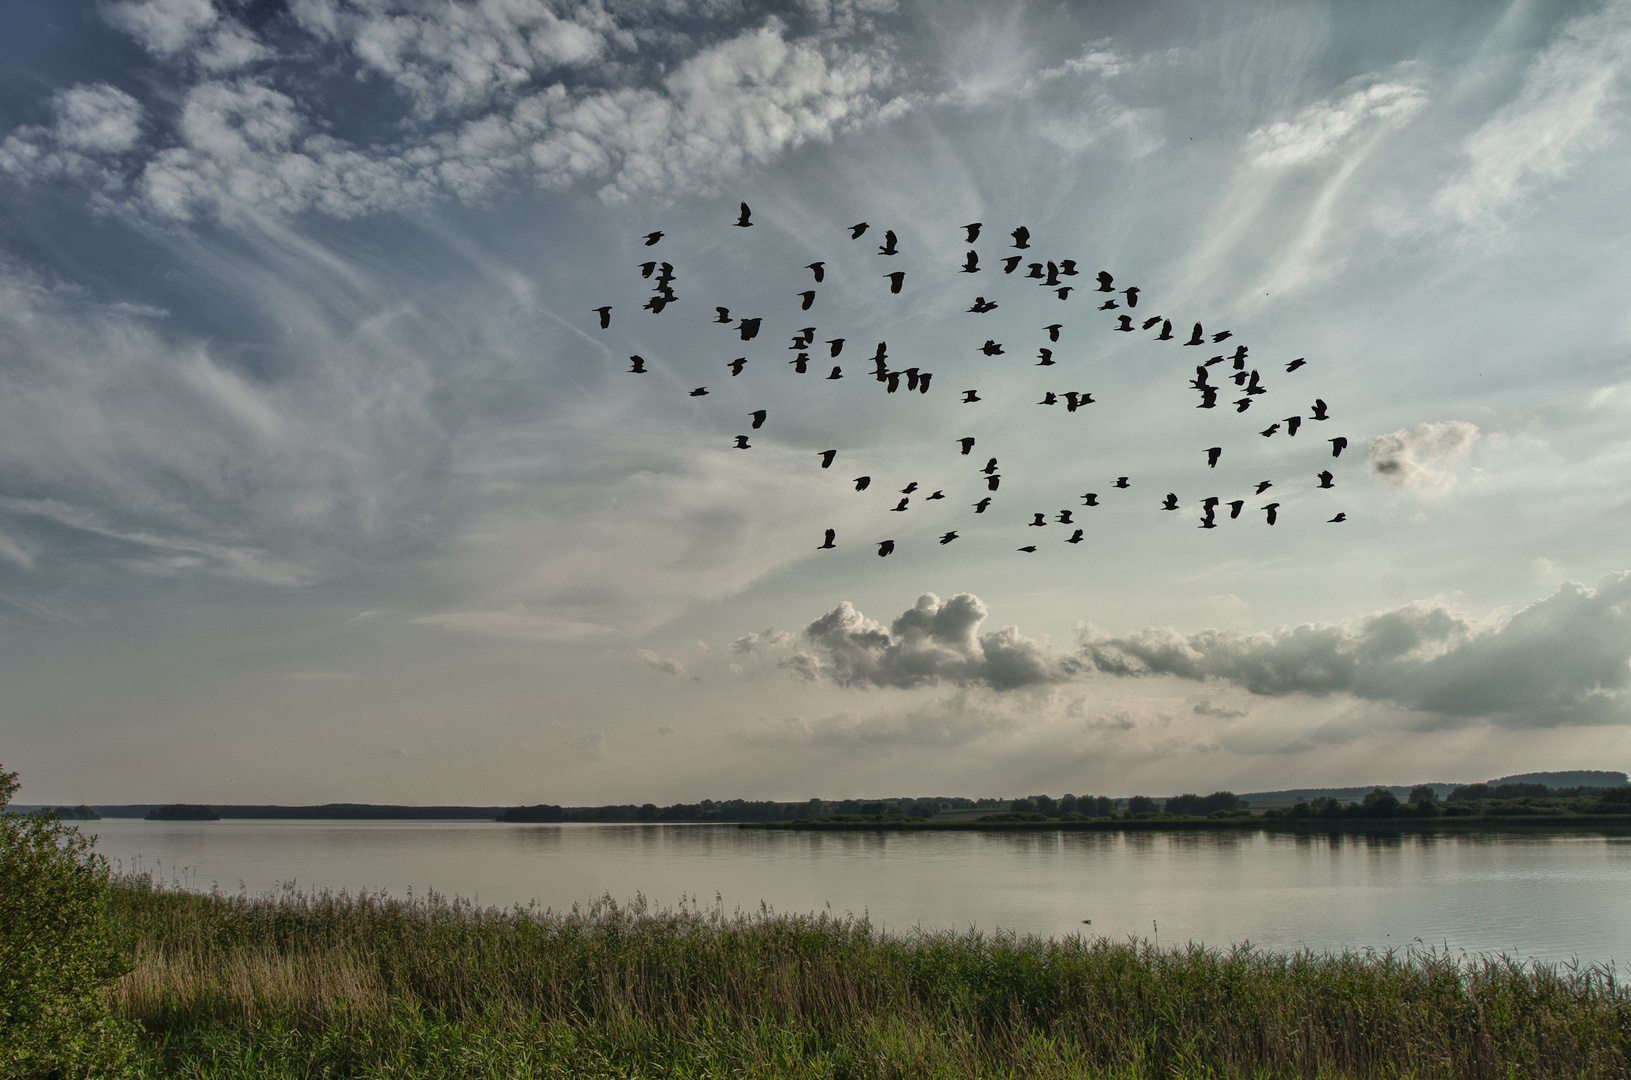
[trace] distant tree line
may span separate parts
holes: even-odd
[[[208,806],[192,804],[172,804],[152,808],[146,816],[146,820],[185,821],[210,821],[219,820],[221,815],[215,810]]]
[[[1317,819],[1370,819],[1416,817],[1530,816],[1560,816],[1572,814],[1631,814],[1631,787],[1554,789],[1539,783],[1512,783],[1496,785],[1478,784],[1455,787],[1441,802],[1432,786],[1418,784],[1403,803],[1387,789],[1378,787],[1358,801],[1345,803],[1329,797],[1296,802],[1292,807],[1265,811],[1266,818]]]
[[[566,807],[548,804],[509,808],[498,815],[498,821],[517,823],[556,823],[573,822],[596,823],[731,823],[785,821],[838,816],[930,818],[944,810],[1004,809],[1008,804],[1000,800],[951,797],[925,797],[830,801],[814,798],[800,803],[733,799],[721,801],[707,800],[660,807],[654,804],[619,804],[590,807]]]

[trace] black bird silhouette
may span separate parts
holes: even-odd
[[[1281,426],[1279,422],[1275,422],[1259,433],[1264,437],[1271,437],[1278,432]]]
[[[993,491],[998,490],[1000,482],[1000,474],[994,474],[987,477],[988,490]]]
[[[896,234],[891,230],[886,230],[885,237],[885,244],[879,247],[879,255],[891,256],[898,254]]]
[[[1328,419],[1326,403],[1321,399],[1316,399],[1313,405],[1313,411],[1310,418],[1317,421],[1323,421]]]
[[[911,367],[903,370],[903,373],[906,377],[908,391],[916,390],[919,379],[919,369],[916,367]]]
[[[907,495],[911,494],[917,490],[919,485],[914,481],[908,484],[905,488],[901,489],[900,493]]]
[[[919,376],[918,387],[918,391],[920,395],[928,392],[929,387],[932,376],[932,372],[924,372]]]
[[[1207,409],[1215,408],[1217,403],[1217,388],[1209,385],[1200,388],[1203,396],[1203,402],[1196,408]]]
[[[1162,316],[1154,316],[1147,319],[1142,323],[1141,328],[1147,330],[1160,324],[1164,321]]]
[[[1222,447],[1212,447],[1206,451],[1209,468],[1215,468],[1221,457],[1222,451]]]
[[[963,390],[964,397],[962,403],[974,403],[982,400],[978,395],[976,390]]]
[[[1334,488],[1334,475],[1328,470],[1322,470],[1317,476],[1320,482],[1319,487],[1323,489]]]
[[[839,338],[837,339],[828,339],[825,343],[830,345],[830,358],[836,358],[840,355],[845,339]]]
[[[795,372],[799,374],[807,373],[807,366],[809,358],[808,353],[799,352],[795,359],[788,362],[795,367]]]
[[[1298,358],[1289,363],[1285,368],[1288,373],[1296,370],[1301,367],[1306,365],[1306,358]]]
[[[704,386],[693,389],[693,390],[689,392],[689,396],[696,397],[707,396],[708,392],[705,386]]]
[[[1099,505],[1097,501],[1097,493],[1084,493],[1081,497],[1084,501],[1085,506],[1095,507]]]
[[[1059,333],[1062,328],[1062,324],[1054,323],[1042,328],[1049,333],[1050,341],[1056,343],[1059,339]]]
[[[1073,534],[1065,542],[1073,544],[1079,543],[1083,541],[1083,530],[1079,528],[1073,531]]]
[[[896,393],[899,388],[899,383],[902,372],[887,372],[884,377],[887,384],[887,392],[891,394]]]
[[[855,478],[854,482],[856,491],[864,491],[870,484],[871,478],[869,475]]]
[[[613,307],[606,305],[592,310],[598,313],[600,317],[600,326],[602,329],[609,328],[610,322],[610,313]]]
[[[888,278],[891,284],[890,289],[891,294],[898,294],[901,290],[902,285],[905,274],[904,271],[898,271],[883,276]]]
[[[967,234],[965,242],[971,244],[977,241],[982,225],[979,221],[963,226]]]
[[[994,309],[1000,306],[995,302],[987,302],[983,296],[977,296],[973,305],[967,311],[974,313],[984,313]]]
[[[1209,373],[1206,365],[1201,365],[1196,367],[1196,377],[1192,379],[1189,385],[1193,388],[1198,389],[1205,389],[1210,385],[1209,380]]]
[[[1201,323],[1196,323],[1193,328],[1190,340],[1184,343],[1185,346],[1196,346],[1204,344],[1204,337]]]
[[[1118,325],[1115,329],[1122,332],[1132,332],[1134,329],[1132,322],[1131,317],[1126,315],[1122,315],[1118,317]]]
[[[891,540],[887,540],[879,543],[878,557],[886,557],[894,551],[895,547],[895,541]]]
[[[659,270],[657,278],[660,284],[666,284],[674,280],[674,268],[671,263],[664,261],[659,264]]]
[[[1328,519],[1328,523],[1340,523],[1346,521],[1346,516],[1345,512],[1340,512],[1331,519]]]
[[[1027,545],[1016,549],[1021,552],[1034,553],[1038,548],[1034,545]]]
[[[1039,362],[1036,366],[1052,366],[1056,363],[1052,358],[1052,350],[1044,347],[1039,349]]]
[[[829,528],[825,530],[825,536],[824,543],[818,547],[818,550],[835,548],[835,544],[836,530]]]
[[[1064,276],[1076,276],[1078,273],[1075,260],[1067,260],[1060,260],[1060,273]]]
[[[1123,291],[1126,297],[1128,308],[1136,308],[1138,298],[1140,291],[1139,287],[1130,287]]]
[[[863,221],[850,227],[852,240],[860,238],[866,231],[868,227],[868,223]]]
[[[1203,367],[1209,367],[1223,362],[1226,357],[1219,355],[1211,358],[1204,363]]]
[[[979,502],[972,504],[977,514],[984,513],[986,509],[992,502],[991,497],[984,497]]]
[[[1045,513],[1038,512],[1034,514],[1034,520],[1028,524],[1032,527],[1045,527],[1047,524]]]
[[[1261,494],[1272,486],[1272,482],[1268,481],[1260,481],[1256,486],[1254,494]]]
[[[987,356],[1003,355],[1003,347],[992,339],[988,339],[980,350]]]
[[[1028,228],[1021,226],[1013,230],[1011,234],[1015,242],[1013,246],[1017,249],[1025,249],[1029,247],[1028,241],[1030,234]]]
[[[805,268],[812,269],[814,280],[817,284],[824,282],[824,261],[817,261],[810,264],[806,264]]]
[[[746,362],[746,357],[741,357],[728,362],[727,366],[730,367],[732,377],[740,375]]]
[[[837,365],[834,365],[830,373],[826,378],[829,380],[837,380],[842,378],[841,367]]]
[[[630,373],[648,373],[646,368],[644,359],[637,355],[631,355],[629,358],[632,363]]]
[[[1105,271],[1099,271],[1096,276],[1099,286],[1095,291],[1104,292],[1114,292],[1113,283],[1113,276],[1109,273]]]
[[[665,234],[660,231],[655,231],[645,235],[645,246],[654,246]]]
[[[929,495],[925,497],[925,501],[944,500],[946,497],[941,489],[937,489]]]
[[[961,447],[961,454],[965,456],[969,455],[976,442],[975,437],[964,437],[957,440]]]
[[[1156,340],[1172,340],[1171,324],[1170,320],[1163,319],[1161,323],[1161,331],[1157,336]]]
[[[1055,290],[1059,300],[1066,300],[1070,292],[1073,291],[1073,287],[1069,286],[1064,286]]]
[[[1059,516],[1055,519],[1057,523],[1068,524],[1074,524],[1072,517],[1072,511],[1068,509],[1059,511]]]
[[[1218,497],[1208,497],[1202,500],[1203,510],[1203,519],[1200,527],[1204,529],[1215,528],[1215,509],[1219,501]]]
[[[751,448],[747,436],[745,435],[735,435],[736,442],[734,448],[743,449]]]
[[[1277,517],[1277,509],[1280,504],[1277,502],[1260,507],[1267,512],[1267,524],[1272,526],[1276,523]]]
[[[749,319],[745,318],[740,321],[738,328],[742,341],[751,341],[758,335],[762,319],[757,317]]]
[[[660,314],[664,309],[674,298],[670,296],[657,295],[648,299],[643,308],[650,310],[655,314]]]
[[[1212,335],[1212,343],[1219,343],[1231,337],[1233,332],[1225,330]]]
[[[995,473],[998,466],[998,459],[995,457],[991,457],[981,471],[986,475],[990,475]]]
[[[1346,437],[1336,437],[1328,440],[1333,446],[1333,458],[1339,457],[1341,453],[1348,445],[1348,441]]]
[[[979,257],[976,251],[971,250],[966,253],[964,264],[960,272],[969,273],[979,272]]]
[[[837,449],[830,449],[819,453],[821,460],[821,468],[826,469],[830,467],[837,453]]]
[[[1301,416],[1293,416],[1285,419],[1285,421],[1288,436],[1294,437],[1302,422]]]
[[[767,415],[767,410],[761,409],[751,411],[752,423],[752,428],[755,429],[762,427]]]
[[[958,538],[958,534],[954,529],[942,535],[939,540],[940,545],[946,545]]]
[[[1249,397],[1244,397],[1233,402],[1237,408],[1237,413],[1244,413],[1250,406],[1252,399]]]
[[[1066,400],[1068,412],[1075,412],[1079,406],[1084,406],[1095,402],[1090,392],[1066,392],[1064,396]]]
[[[655,271],[657,265],[657,261],[649,261],[644,263],[640,264],[641,274],[641,278],[650,278],[651,274]]]
[[[1121,476],[1116,479],[1113,486],[1120,489],[1126,489],[1130,487],[1129,478],[1126,476]]]
[[[736,227],[752,227],[751,211],[748,205],[745,201],[740,203],[740,211],[738,220],[734,223]]]
[[[1113,299],[1106,301],[1099,306],[1098,310],[1104,311],[1111,310],[1118,310],[1120,305]]]
[[[1043,400],[1037,403],[1040,405],[1053,405],[1057,403],[1057,397],[1053,391],[1045,392]]]
[[[794,338],[795,345],[789,348],[802,349],[808,348],[814,342],[815,327],[806,327],[801,329],[797,337]]]
[[[1245,504],[1245,500],[1234,500],[1227,503],[1231,508],[1230,519],[1237,519],[1242,511]]]
[[[732,322],[728,307],[716,306],[716,317],[713,322],[721,324],[728,324]]]
[[[1004,271],[1005,274],[1013,274],[1024,257],[1015,255],[1017,256],[1003,257]]]
[[[1038,262],[1028,264],[1028,271],[1027,278],[1041,279],[1044,277],[1043,270],[1043,264]]]
[[[1246,388],[1246,394],[1250,396],[1268,393],[1266,389],[1260,385],[1258,371],[1254,369],[1250,372],[1250,376]]]
[[[907,510],[910,499],[907,497],[903,497],[899,502],[896,507],[892,508],[892,512],[903,512]]]
[[[801,310],[809,310],[813,304],[816,294],[816,290],[807,290],[799,293],[802,299]]]
[[[1168,492],[1161,509],[1169,511],[1179,509],[1175,493]]]
[[[1243,344],[1239,344],[1233,353],[1230,358],[1238,364],[1242,366],[1244,361],[1248,354],[1248,348]]]
[[[1053,261],[1049,260],[1046,264],[1047,268],[1047,274],[1046,283],[1047,287],[1055,287],[1060,284],[1059,277],[1059,270],[1057,266]]]
[[[875,352],[873,359],[880,364],[884,362],[887,358],[887,343],[880,341]]]

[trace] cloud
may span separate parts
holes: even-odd
[[[1427,423],[1379,436],[1369,446],[1369,463],[1371,471],[1386,482],[1411,491],[1445,490],[1454,483],[1454,476],[1443,465],[1453,459],[1463,456],[1481,436],[1475,424],[1461,421]]]
[[[799,716],[777,720],[762,716],[756,724],[738,730],[735,737],[751,745],[780,746],[790,745],[834,747],[853,750],[884,746],[949,747],[969,745],[995,736],[1010,735],[1025,727],[1025,721],[999,701],[963,690],[946,698],[929,702],[903,713],[886,711],[870,715],[847,711],[808,721]]]
[[[1430,102],[1424,90],[1414,84],[1377,81],[1342,95],[1311,104],[1298,112],[1291,120],[1277,122],[1254,129],[1247,137],[1247,146],[1255,166],[1279,170],[1331,157],[1355,138],[1404,125]]]
[[[1024,637],[1012,626],[981,636],[977,632],[988,610],[973,594],[961,593],[942,603],[935,594],[926,594],[887,628],[865,617],[846,601],[805,628],[804,634],[814,651],[794,653],[781,664],[810,680],[826,676],[841,685],[910,688],[947,681],[962,685],[982,685],[1001,690],[1054,683],[1073,677],[1081,668],[1074,658],[1055,655],[1043,644]]]
[[[237,21],[223,17],[210,0],[126,0],[104,6],[103,13],[109,24],[131,36],[149,53],[162,59],[185,57],[207,70],[216,72],[231,71],[272,56],[274,52]]]
[[[650,650],[643,649],[638,651],[637,655],[640,660],[649,666],[661,672],[682,679],[686,674],[684,666],[681,662],[671,658],[665,658]]]
[[[108,161],[133,149],[141,138],[145,110],[134,97],[106,83],[76,85],[53,94],[50,105],[56,121],[50,127],[27,126],[17,129],[0,144],[0,170],[29,181],[42,182],[65,177],[88,181],[104,189],[122,186],[121,172]]]
[[[1307,624],[1257,635],[1211,629],[1188,635],[1167,628],[1152,628],[1114,638],[1090,628],[1081,632],[1082,653],[1097,671],[1120,677],[1168,676],[1200,682],[1220,681],[1264,697],[1351,695],[1437,717],[1426,726],[1450,726],[1479,718],[1520,725],[1631,723],[1626,694],[1631,687],[1631,572],[1605,577],[1594,590],[1571,582],[1505,620],[1475,621],[1438,603],[1416,603],[1350,624]]]
[[[612,628],[595,623],[560,619],[530,614],[520,604],[510,609],[443,613],[421,616],[410,620],[417,625],[433,626],[443,629],[528,641],[547,642],[578,641],[598,637],[612,632]]]
[[[761,651],[786,647],[795,641],[795,636],[791,632],[768,629],[760,633],[750,633],[734,639],[730,647],[732,652],[741,655],[748,655]]]

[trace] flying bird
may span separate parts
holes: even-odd
[[[1185,346],[1196,346],[1204,344],[1204,337],[1202,329],[1202,324],[1196,323],[1193,328],[1190,340],[1184,343]]]
[[[1072,511],[1068,509],[1059,511],[1059,516],[1055,519],[1057,523],[1068,524],[1074,524],[1072,517]]]
[[[753,223],[751,221],[751,210],[745,201],[740,203],[740,211],[738,220],[734,223],[736,227],[751,227]]]
[[[868,227],[868,223],[863,221],[854,225],[850,226],[852,240],[860,238],[866,231]]]
[[[1062,328],[1062,324],[1054,323],[1042,328],[1049,333],[1049,338],[1051,342],[1058,342],[1059,338],[1059,333]]]
[[[890,289],[891,294],[899,294],[901,290],[902,285],[905,274],[904,271],[897,271],[889,274],[883,275],[889,279],[891,284]]]
[[[1050,406],[1057,403],[1057,398],[1055,392],[1049,391],[1044,393],[1044,398],[1036,404]]]
[[[878,557],[886,557],[894,551],[895,547],[895,541],[891,540],[887,540],[879,543]]]
[[[812,270],[815,283],[822,283],[824,279],[824,261],[817,261],[810,264],[806,264],[806,268]]]
[[[908,483],[907,487],[903,488],[900,493],[907,495],[914,493],[918,488],[918,483],[914,481]]]
[[[942,500],[946,498],[942,490],[938,489],[932,493],[925,497],[925,501]]]
[[[979,221],[962,226],[966,231],[966,243],[972,244],[977,241],[982,225]]]
[[[1333,446],[1333,458],[1339,457],[1341,453],[1348,445],[1348,441],[1346,437],[1336,437],[1328,440]]]
[[[645,246],[654,246],[665,234],[661,231],[655,231],[645,235]]]
[[[735,436],[736,442],[734,448],[743,449],[751,448],[748,440],[748,436],[744,435]]]
[[[994,474],[987,477],[988,490],[993,491],[998,490],[1001,478],[999,474]]]
[[[802,299],[801,310],[809,310],[813,304],[816,294],[816,290],[807,290],[798,293]]]
[[[980,272],[979,257],[976,251],[971,250],[966,253],[964,264],[959,272],[968,273]]]
[[[740,375],[746,362],[746,357],[741,357],[728,362],[727,365],[731,370],[732,377]]]
[[[903,370],[902,374],[904,374],[907,380],[907,387],[908,391],[916,390],[919,382],[919,369],[916,367],[911,367]]]
[[[807,373],[807,366],[809,359],[808,353],[799,352],[794,360],[788,362],[795,367],[795,372],[799,374]]]
[[[1115,310],[1119,309],[1120,305],[1114,299],[1106,301],[1099,306],[1098,310],[1102,311]]]
[[[732,322],[728,307],[716,306],[717,315],[713,322],[721,324],[728,324]]]
[[[1056,363],[1052,358],[1052,350],[1045,347],[1039,349],[1039,362],[1036,366],[1052,366]]]
[[[1019,264],[1024,258],[1021,256],[1003,257],[1004,271],[1005,274],[1012,274],[1017,268]]]
[[[898,254],[896,234],[891,230],[886,230],[885,237],[885,244],[880,246],[878,252],[880,255],[891,256]]]
[[[1306,365],[1306,358],[1297,358],[1285,366],[1288,373],[1296,370],[1301,367]]]
[[[1288,436],[1294,437],[1302,422],[1301,416],[1293,416],[1285,419],[1285,421]]]
[[[1237,519],[1242,511],[1245,504],[1245,500],[1234,500],[1227,503],[1231,507],[1230,520]]]
[[[1212,335],[1212,343],[1219,343],[1231,337],[1233,332],[1225,330]]]
[[[1044,527],[1048,524],[1045,513],[1039,512],[1034,513],[1033,521],[1029,523],[1029,527]]]
[[[1121,476],[1116,479],[1113,486],[1119,489],[1126,489],[1130,487],[1129,478],[1126,476]]]
[[[1067,404],[1067,412],[1075,412],[1079,406],[1095,403],[1091,393],[1085,392],[1066,392],[1064,396]]]
[[[837,451],[835,448],[818,453],[821,458],[821,468],[825,469],[829,468],[835,458]]]
[[[795,344],[789,348],[797,349],[802,349],[807,348],[814,342],[815,327],[804,327],[793,340]]]
[[[920,395],[928,392],[930,382],[933,376],[932,372],[924,372],[919,376],[918,385],[918,391]]]
[[[962,403],[974,403],[982,400],[978,395],[977,390],[965,390]]]
[[[1155,340],[1172,340],[1172,325],[1170,320],[1161,320],[1161,330]]]
[[[880,341],[878,345],[873,359],[880,364],[887,359],[887,343]]]
[[[825,530],[825,536],[824,543],[818,547],[818,550],[829,549],[835,548],[836,530],[829,528]]]
[[[1328,419],[1326,403],[1321,399],[1316,399],[1313,405],[1313,411],[1310,418],[1317,421],[1323,421]]]
[[[598,313],[600,318],[600,327],[603,329],[609,328],[610,322],[610,313],[613,307],[606,305],[592,310]]]
[[[1278,432],[1281,426],[1279,422],[1275,422],[1259,433],[1264,437],[1271,437]]]
[[[1113,276],[1105,271],[1099,271],[1096,276],[1099,286],[1095,291],[1102,292],[1114,292],[1113,283]]]
[[[1280,504],[1277,502],[1260,507],[1267,512],[1267,524],[1271,526],[1275,524],[1277,519],[1277,510]]]
[[[1069,286],[1063,286],[1056,289],[1056,294],[1059,300],[1066,300],[1070,292],[1073,291],[1073,287]]]
[[[1161,509],[1170,511],[1179,509],[1176,494],[1168,492]]]
[[[1255,494],[1261,494],[1268,489],[1273,486],[1271,481],[1265,481],[1261,481],[1256,485]]]
[[[640,264],[641,278],[650,278],[651,274],[655,271],[657,265],[657,261],[650,261]]]
[[[752,423],[751,428],[756,429],[761,428],[767,416],[767,410],[760,409],[751,411]]]
[[[1043,269],[1043,264],[1038,262],[1028,264],[1028,271],[1027,278],[1040,280],[1044,278]]]
[[[899,502],[896,507],[892,508],[892,512],[903,512],[907,510],[910,499],[907,497],[903,497]]]
[[[1217,388],[1209,385],[1201,388],[1203,396],[1203,402],[1196,408],[1209,409],[1216,407],[1217,401]]]
[[[1076,276],[1078,273],[1075,260],[1060,260],[1060,273],[1064,276]]]
[[[1127,306],[1135,309],[1140,291],[1139,287],[1131,287],[1127,289],[1122,290],[1126,296]]]
[[[751,341],[757,336],[763,318],[756,317],[751,319],[745,318],[740,321],[738,328],[742,341]]]
[[[1118,317],[1118,325],[1115,329],[1122,332],[1132,332],[1134,329],[1130,316],[1122,315]]]
[[[693,390],[689,392],[689,396],[696,397],[707,396],[708,392],[705,386],[704,386],[693,389]]]
[[[1206,451],[1209,468],[1215,468],[1221,457],[1222,451],[1222,447],[1212,447]]]
[[[1164,321],[1163,317],[1158,315],[1146,319],[1142,324],[1142,329],[1147,330],[1160,324]]]
[[[994,309],[1000,306],[995,302],[987,302],[983,296],[977,296],[973,305],[967,311],[973,313],[984,313]]]
[[[1021,552],[1034,553],[1038,548],[1034,545],[1027,545],[1016,549]]]
[[[976,442],[975,437],[964,437],[957,440],[961,448],[961,454],[965,456],[969,455]]]
[[[837,365],[834,365],[830,373],[826,378],[829,380],[837,380],[842,378],[841,367]]]
[[[949,531],[940,537],[939,542],[942,546],[948,544],[959,537],[957,531]]]
[[[836,358],[840,355],[845,339],[839,338],[837,339],[830,339],[823,343],[830,345],[830,358]]]
[[[986,475],[990,475],[995,473],[998,466],[998,459],[995,457],[991,457],[981,471]]]
[[[1248,410],[1252,401],[1251,397],[1247,396],[1233,402],[1237,408],[1237,413],[1243,413]]]
[[[1003,354],[1003,347],[992,339],[988,339],[980,349],[984,354],[989,357]]]
[[[1025,226],[1021,226],[1013,230],[1011,234],[1015,242],[1013,247],[1017,249],[1025,249],[1029,247],[1029,231]]]
[[[632,363],[630,373],[648,373],[644,358],[637,355],[631,355],[629,358]]]
[[[1060,284],[1058,266],[1050,260],[1046,263],[1047,269],[1046,287],[1056,287]]]
[[[899,384],[902,372],[887,372],[884,376],[884,380],[887,384],[887,392],[891,394],[896,393],[899,388]]]
[[[1320,482],[1318,486],[1322,489],[1334,488],[1334,475],[1328,470],[1323,470],[1317,475]]]
[[[972,504],[976,513],[983,513],[993,500],[989,497],[984,497],[979,502]]]
[[[1248,353],[1248,348],[1243,344],[1239,344],[1230,357],[1235,362],[1237,366],[1243,366]]]
[[[855,478],[854,482],[856,491],[864,491],[870,484],[871,480],[871,476],[864,476]]]
[[[1340,512],[1331,519],[1328,519],[1328,523],[1340,523],[1346,521],[1346,516],[1345,512]]]
[[[1097,493],[1084,493],[1081,497],[1084,501],[1085,506],[1095,507],[1099,505],[1097,501]]]

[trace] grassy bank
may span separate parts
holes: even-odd
[[[566,914],[485,911],[435,898],[413,902],[289,893],[275,898],[197,896],[126,881],[114,893],[116,919],[136,940],[136,968],[115,986],[118,1009],[145,1030],[135,1072],[149,1076],[344,1076],[441,1077],[619,1076],[907,1077],[968,1076],[1212,1077],[1624,1077],[1631,1073],[1631,996],[1605,972],[1487,961],[1464,965],[1442,955],[1280,955],[1247,950],[1159,949],[1144,943],[943,933],[893,936],[852,920],[711,911],[650,911],[604,903]]]

